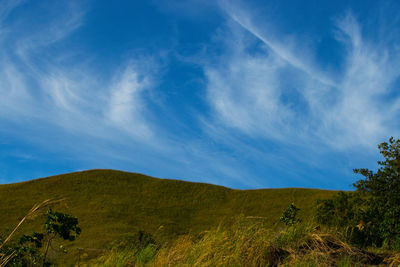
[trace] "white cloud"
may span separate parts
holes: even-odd
[[[245,54],[241,48],[233,48],[235,49],[233,58],[227,59],[228,63],[219,69],[212,68],[206,68],[205,71],[209,84],[208,89],[208,99],[220,119],[228,126],[237,128],[249,134],[259,135],[260,131],[264,135],[279,138],[280,132],[280,127],[283,127],[284,122],[293,116],[291,110],[286,106],[281,104],[280,98],[281,94],[279,87],[279,71],[284,65],[272,56],[255,57]]]
[[[0,79],[0,117],[4,121],[13,122],[24,128],[28,128],[34,125],[46,125],[60,128],[71,132],[104,138],[109,138],[117,131],[125,132],[132,138],[151,138],[151,130],[143,114],[147,112],[144,103],[141,98],[142,93],[147,90],[151,83],[152,76],[148,71],[148,62],[135,59],[137,64],[143,66],[143,70],[136,69],[132,64],[120,73],[118,72],[99,83],[95,70],[86,59],[72,63],[67,58],[74,55],[74,51],[70,50],[51,54],[52,48],[57,42],[61,42],[81,26],[85,11],[83,7],[76,2],[69,1],[60,4],[46,14],[49,21],[42,25],[34,25],[37,29],[33,31],[27,26],[32,18],[27,16],[16,23],[2,25],[8,43],[1,46]],[[6,16],[16,4],[9,2],[0,8],[0,14]],[[109,79],[111,84],[103,83]],[[153,63],[152,69],[156,69]],[[15,48],[10,51],[9,47]]]
[[[330,127],[323,132],[324,136],[328,136],[338,147],[342,143],[344,147],[353,144],[360,144],[366,146],[370,146],[390,136],[399,134],[399,129],[391,126],[387,123],[397,118],[400,110],[395,108],[391,101],[384,100],[384,97],[393,90],[398,90],[398,88],[394,89],[390,87],[400,74],[398,56],[388,57],[391,48],[379,45],[364,39],[361,34],[361,30],[356,20],[351,14],[348,14],[338,22],[338,27],[341,32],[346,38],[344,40],[348,51],[345,69],[345,73],[341,81],[335,89],[339,91],[339,97],[335,105],[330,107],[331,111],[323,118]],[[332,131],[335,135],[328,135],[327,131]],[[319,107],[320,111],[328,107]]]
[[[256,37],[278,56],[288,64],[304,72],[312,78],[325,85],[334,85],[335,83],[328,77],[324,73],[313,67],[310,58],[306,57],[311,53],[307,47],[297,41],[294,36],[283,36],[276,33],[272,30],[270,25],[254,22],[253,17],[247,9],[243,6],[238,7],[236,5],[226,1],[220,1],[221,8],[227,13],[229,17],[244,29]]]
[[[208,182],[227,184],[233,179],[238,181],[242,185],[254,185],[253,181],[246,180],[229,157],[220,155],[216,158],[210,158],[210,151],[206,145],[196,139],[183,140],[169,132],[169,129],[157,124],[157,114],[153,114],[150,105],[157,106],[163,112],[165,103],[159,103],[158,93],[154,92],[153,87],[158,83],[159,69],[162,62],[154,57],[132,56],[119,64],[119,68],[108,74],[99,72],[88,59],[80,57],[78,62],[74,57],[76,50],[57,50],[57,45],[61,44],[82,25],[84,11],[77,5],[68,5],[62,10],[52,10],[57,14],[62,11],[62,16],[56,16],[51,12],[50,24],[39,25],[35,31],[27,30],[27,21],[32,18],[22,18],[19,24],[5,24],[6,45],[0,43],[0,54],[2,58],[0,65],[0,132],[49,152],[59,156],[58,161],[74,159],[86,168],[118,168],[166,177],[170,173],[172,178],[190,178]],[[172,115],[166,115],[174,120],[180,120]]]
[[[223,1],[222,7],[234,23],[229,23],[222,38],[225,52],[219,59],[218,63],[205,64],[204,69],[208,83],[207,91],[208,101],[214,112],[217,124],[222,121],[225,126],[236,128],[252,137],[263,137],[267,139],[308,146],[312,143],[323,143],[333,148],[341,150],[351,149],[360,146],[374,148],[376,144],[391,135],[398,135],[400,131],[391,121],[395,121],[400,114],[399,99],[389,101],[383,99],[393,91],[392,84],[399,78],[400,62],[397,55],[381,42],[376,44],[363,38],[360,27],[354,17],[349,13],[338,21],[337,36],[339,41],[344,43],[347,48],[344,75],[338,79],[317,67],[309,53],[295,53],[292,47],[303,48],[308,41],[294,38],[290,38],[294,43],[287,45],[277,40],[287,40],[288,36],[282,36],[271,30],[271,26],[251,20],[254,16],[245,9]],[[264,45],[263,51],[259,53],[250,53],[253,42],[251,38],[255,38]],[[312,51],[305,46],[305,51]],[[246,33],[236,34],[242,31]]]
[[[212,109],[212,119],[200,114],[204,124],[203,132],[198,130],[195,122],[182,119],[175,108],[163,101],[169,97],[157,97],[168,84],[159,86],[163,60],[151,59],[135,55],[130,51],[118,68],[107,73],[101,71],[82,54],[78,59],[75,49],[64,49],[67,39],[83,25],[85,10],[76,2],[68,2],[63,8],[49,11],[50,16],[45,24],[34,24],[35,31],[28,27],[33,18],[21,17],[19,23],[8,24],[4,18],[0,22],[0,123],[4,125],[10,123],[11,127],[23,140],[54,151],[59,150],[83,161],[88,160],[93,163],[89,166],[123,167],[165,177],[165,172],[176,178],[195,178],[202,181],[229,185],[234,181],[245,186],[278,185],[271,180],[263,181],[259,171],[264,163],[292,177],[298,177],[296,162],[313,164],[311,157],[322,158],[324,153],[312,153],[329,147],[343,150],[360,145],[373,147],[388,135],[394,135],[400,131],[392,122],[399,120],[400,98],[386,99],[399,75],[400,65],[398,58],[384,42],[377,44],[365,38],[357,21],[350,13],[338,22],[336,38],[347,47],[344,75],[340,77],[324,72],[313,60],[312,50],[297,36],[281,36],[277,30],[254,19],[250,12],[226,2],[222,5],[228,16],[228,26],[220,29],[215,39],[219,43],[210,50],[222,48],[223,53],[214,57],[207,54],[198,62],[208,62],[203,65],[207,81],[206,101]],[[11,13],[16,2],[8,1],[6,6],[0,6],[0,17]],[[164,2],[177,12],[183,12],[190,4]],[[203,5],[200,1],[190,1],[195,7]],[[248,162],[255,162],[256,172]],[[193,7],[193,13],[204,14]],[[181,102],[183,97],[172,99]]]
[[[149,89],[151,85],[150,77],[146,76],[140,76],[133,66],[128,66],[124,71],[118,81],[113,84],[110,90],[111,95],[110,97],[108,114],[106,116],[119,127],[127,130],[134,135],[143,138],[151,138],[152,132],[143,115],[146,108],[145,103],[141,96],[145,90]]]

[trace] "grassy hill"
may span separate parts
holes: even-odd
[[[282,212],[292,201],[301,209],[300,216],[307,220],[311,215],[311,208],[316,198],[327,198],[333,195],[336,191],[291,188],[283,189],[237,190],[220,186],[149,177],[141,174],[110,170],[91,170],[81,172],[71,173],[14,184],[0,185],[0,235],[8,234],[18,222],[34,204],[50,198],[63,198],[67,199],[53,208],[77,216],[83,233],[74,243],[71,252],[75,246],[87,249],[99,249],[103,248],[112,241],[141,229],[151,233],[157,232],[158,236],[166,240],[178,235],[190,232],[197,233],[212,228],[220,223],[240,214],[264,220],[267,225],[272,228],[276,226]],[[33,219],[26,222],[20,230],[28,232],[41,230],[40,225],[43,220],[40,215]]]

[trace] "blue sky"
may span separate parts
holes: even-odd
[[[96,1],[34,1],[0,0],[0,183],[8,183],[68,172],[96,168],[109,168],[143,173],[158,177],[211,183],[236,188],[305,187],[335,189],[351,189],[350,184],[360,178],[351,173],[353,168],[376,168],[376,161],[380,159],[376,146],[391,137],[400,138],[400,18],[398,1],[206,1],[202,0]]]

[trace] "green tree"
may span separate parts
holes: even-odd
[[[59,237],[65,240],[73,241],[81,233],[81,229],[78,225],[78,219],[72,215],[66,214],[59,212],[55,212],[50,208],[45,215],[46,219],[44,226],[47,236],[47,241],[44,253],[43,262],[46,262],[47,253],[52,241],[57,237]]]
[[[387,246],[391,247],[400,245],[400,139],[396,140],[392,136],[388,142],[384,142],[377,146],[381,154],[384,158],[384,161],[378,161],[379,167],[376,173],[368,169],[354,169],[355,173],[363,175],[365,179],[357,181],[354,185],[357,191],[365,200],[366,209],[364,218],[367,225],[380,241],[384,241]]]
[[[351,242],[365,246],[367,245],[386,246],[390,248],[400,248],[400,242],[400,139],[396,140],[392,136],[388,142],[384,142],[378,145],[379,152],[383,156],[384,160],[378,162],[379,167],[376,172],[366,169],[353,169],[354,173],[359,174],[365,177],[353,184],[356,190],[348,193],[341,192],[331,199],[318,201],[315,214],[316,221],[322,224],[345,229]]]

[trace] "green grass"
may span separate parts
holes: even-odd
[[[330,198],[336,191],[291,188],[283,189],[235,190],[215,185],[154,178],[140,174],[109,170],[92,170],[55,176],[14,184],[0,185],[0,235],[4,236],[11,231],[18,222],[34,204],[50,198],[54,199],[63,198],[67,199],[53,208],[78,217],[82,232],[81,236],[71,245],[67,246],[70,252],[67,261],[76,262],[77,254],[77,247],[88,249],[85,253],[88,258],[97,256],[109,243],[127,235],[135,233],[140,229],[155,234],[163,242],[174,240],[176,236],[189,233],[195,234],[211,228],[240,214],[246,217],[250,217],[254,220],[262,220],[265,227],[272,229],[276,228],[282,211],[292,202],[301,209],[299,216],[304,222],[310,219],[313,204],[316,198]],[[43,220],[39,214],[37,217],[25,223],[20,232],[38,231]]]

